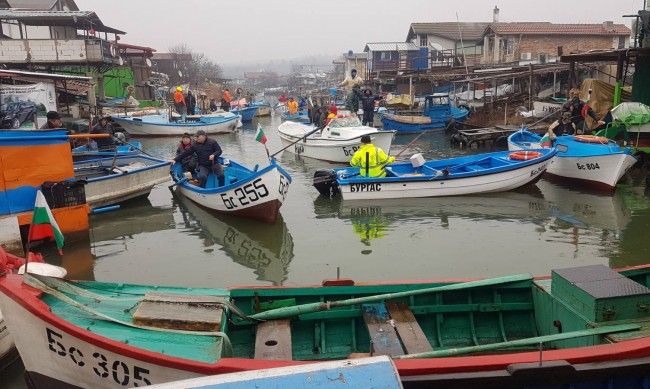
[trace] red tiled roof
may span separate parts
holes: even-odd
[[[487,27],[498,34],[507,35],[517,34],[540,35],[624,35],[628,36],[632,33],[628,27],[622,24],[612,24],[608,30],[601,24],[563,24],[541,23],[493,23]]]

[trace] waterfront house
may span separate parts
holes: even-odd
[[[421,48],[411,42],[376,42],[374,43],[367,43],[364,49],[368,56],[368,72],[377,72],[382,71],[395,72],[417,70],[426,70],[428,67],[428,48],[425,47]]]
[[[428,61],[429,67],[458,65],[466,62],[469,66],[473,66],[479,61],[483,54],[483,34],[489,23],[485,22],[439,22],[437,23],[411,23],[407,34],[406,42],[411,42],[421,48],[427,48],[430,54]]]

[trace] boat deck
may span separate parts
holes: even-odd
[[[455,144],[469,148],[474,148],[490,146],[494,145],[498,147],[507,146],[507,137],[522,128],[512,125],[499,125],[494,127],[467,129],[462,129],[452,136],[452,144]]]

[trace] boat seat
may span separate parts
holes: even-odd
[[[258,324],[257,328],[255,344],[255,359],[276,360],[292,360],[292,350],[291,325],[289,319],[271,320]]]
[[[221,331],[221,325],[223,313],[223,298],[213,296],[193,295],[153,292],[147,292],[132,317],[133,324],[151,327],[195,331]]]
[[[407,303],[391,302],[387,302],[384,304],[380,303],[374,304],[362,304],[362,314],[371,339],[370,356],[381,355],[397,356],[400,355],[433,351],[431,344],[422,330],[409,307]]]
[[[395,324],[396,329],[407,354],[419,353],[433,351],[432,346],[421,328],[417,322],[407,303],[391,302],[386,302],[385,304],[388,311]]]

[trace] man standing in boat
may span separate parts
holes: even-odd
[[[296,115],[298,112],[298,104],[294,99],[293,97],[289,97],[289,100],[287,104],[289,115]]]
[[[222,154],[222,149],[216,140],[208,138],[204,130],[198,130],[196,133],[196,141],[187,149],[175,157],[171,162],[172,166],[177,162],[181,162],[185,158],[195,153],[198,158],[199,184],[201,188],[205,188],[208,176],[210,172],[217,175],[219,187],[224,186],[225,180],[223,166],[217,162],[217,158]]]
[[[115,150],[115,144],[113,139],[115,132],[112,126],[109,122],[107,116],[101,116],[97,124],[91,129],[90,134],[105,134],[109,136],[105,138],[97,138],[96,141],[98,150],[111,151]]]
[[[350,110],[352,115],[355,117],[359,108],[359,100],[361,96],[361,86],[363,85],[363,81],[361,77],[357,76],[357,70],[352,68],[350,76],[346,77],[343,82],[339,84],[340,87],[344,86],[347,87],[348,95],[346,101],[346,109]]]
[[[227,87],[223,93],[223,99],[227,104],[226,106],[222,105],[222,109],[223,109],[227,112],[229,112],[230,111],[232,98],[231,94],[228,88]]]
[[[370,135],[363,135],[361,138],[361,147],[355,153],[350,163],[351,167],[358,167],[360,170],[360,175],[363,177],[373,178],[378,177],[385,177],[386,173],[385,166],[395,161],[395,157],[389,156],[380,148],[375,146],[371,143],[371,139]]]
[[[373,95],[371,88],[366,88],[363,95],[361,99],[363,111],[363,117],[362,124],[364,125],[373,126],[374,116],[375,101],[379,101],[377,100],[381,99],[377,96]]]
[[[191,90],[188,90],[187,95],[185,98],[185,104],[187,108],[187,114],[190,115],[194,115],[195,113],[196,103],[196,99],[194,95],[192,94]]]
[[[182,92],[183,91],[182,87],[178,86],[175,91],[173,96],[175,109],[179,113],[177,114],[183,115],[184,111],[184,108],[186,104],[185,99]]]

